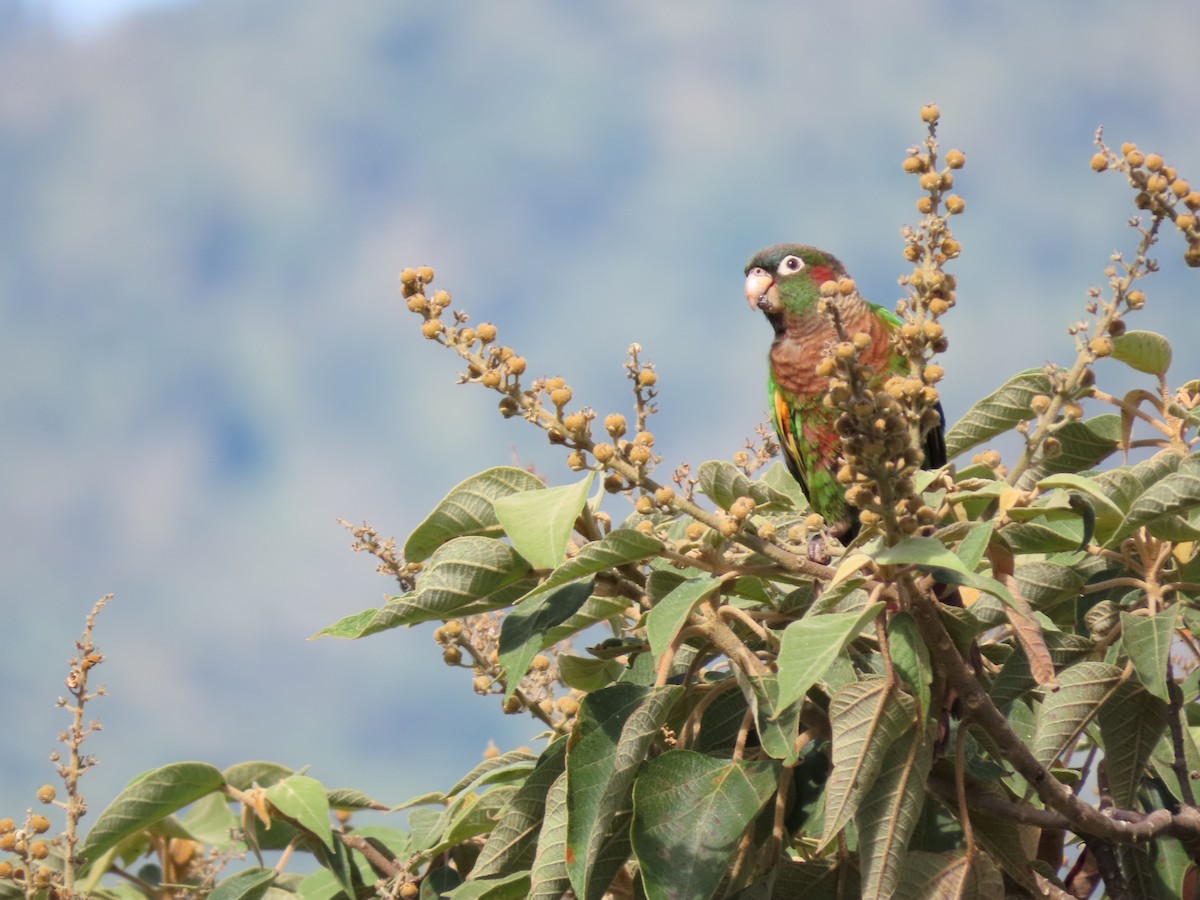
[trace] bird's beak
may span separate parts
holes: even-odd
[[[777,312],[781,307],[777,290],[774,279],[766,270],[760,267],[754,267],[747,274],[745,284],[745,293],[748,304],[752,310],[760,310],[764,312]]]

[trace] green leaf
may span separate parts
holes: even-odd
[[[874,555],[875,561],[882,565],[894,565],[913,564],[924,570],[932,572],[941,582],[971,587],[994,596],[1010,606],[1017,606],[1009,591],[999,582],[992,578],[974,573],[967,569],[960,557],[935,538],[929,537],[909,537],[888,548],[884,548]]]
[[[1050,381],[1042,368],[1020,372],[991,394],[974,404],[946,434],[947,456],[950,460],[976,446],[1011,429],[1020,421],[1032,418],[1031,399],[1038,394],[1052,394]]]
[[[344,617],[332,625],[322,629],[307,638],[311,640],[326,636],[345,639],[357,639],[405,625],[407,618],[412,612],[415,593],[410,593],[392,598],[383,608],[372,608]]]
[[[253,787],[268,787],[295,774],[294,770],[281,764],[269,761],[254,760],[231,765],[222,773],[227,785],[239,791],[246,791]]]
[[[646,631],[652,654],[656,659],[661,657],[684,624],[697,604],[720,588],[720,581],[710,577],[685,580],[653,606],[646,616]]]
[[[538,756],[525,749],[518,749],[506,752],[498,756],[480,761],[473,769],[460,779],[445,793],[444,797],[453,797],[471,790],[479,790],[489,785],[524,779],[533,769]]]
[[[1120,361],[1138,371],[1153,375],[1165,374],[1169,367],[1172,357],[1172,349],[1166,338],[1154,332],[1136,330],[1127,332],[1112,339],[1112,358]]]
[[[671,709],[684,691],[679,685],[651,689],[621,682],[586,697],[581,705],[567,756],[567,795],[568,809],[566,861],[571,884],[579,898],[591,898],[604,890],[623,857],[613,866],[614,857],[621,855],[612,847],[628,840],[627,824],[631,813],[631,791],[636,774]]]
[[[522,871],[499,877],[476,880],[472,871],[471,879],[441,896],[447,900],[521,900],[529,895],[530,877],[528,872]]]
[[[181,762],[143,773],[128,784],[100,814],[84,840],[79,853],[90,862],[126,838],[150,826],[187,805],[223,787],[225,781],[220,771],[211,765],[197,762]]]
[[[274,870],[262,868],[252,868],[237,873],[226,878],[208,895],[209,900],[258,900],[265,895],[277,875]]]
[[[1120,677],[1120,669],[1108,663],[1084,661],[1073,665],[1058,674],[1059,690],[1048,692],[1037,710],[1035,731],[1030,749],[1037,760],[1044,766],[1051,766],[1075,745],[1085,725],[1095,713],[1096,709],[1112,694]]]
[[[560,652],[556,659],[560,677],[567,686],[586,693],[596,691],[616,681],[620,676],[624,668],[618,661],[609,659],[589,659]]]
[[[456,537],[472,535],[498,538],[503,532],[494,510],[494,502],[501,498],[523,492],[543,489],[545,485],[538,477],[525,470],[513,467],[496,467],[470,477],[453,488],[422,523],[411,533],[404,546],[404,556],[410,562],[421,562],[441,545]]]
[[[1176,470],[1151,486],[1133,502],[1120,528],[1112,540],[1122,539],[1136,528],[1168,515],[1186,513],[1200,506],[1200,454],[1194,453],[1180,460]]]
[[[578,518],[587,500],[587,495],[595,473],[590,471],[578,484],[523,492],[499,498],[493,504],[496,515],[513,545],[522,556],[538,568],[553,569],[563,563],[566,547]]]
[[[182,819],[182,823],[192,838],[202,843],[223,849],[231,848],[233,843],[230,830],[238,828],[237,816],[233,812],[225,795],[219,792],[213,792],[192,803]]]
[[[574,557],[558,566],[546,579],[526,596],[521,602],[562,585],[620,566],[649,559],[657,555],[664,548],[661,541],[630,528],[620,528],[613,531],[602,539],[585,544]]]
[[[1069,421],[1055,432],[1055,436],[1060,442],[1061,450],[1056,456],[1043,458],[1019,480],[1017,487],[1024,488],[1036,483],[1051,474],[1067,472],[1079,472],[1091,468],[1115,452],[1122,438],[1120,416],[1113,414],[1104,414],[1085,421]]]
[[[1138,792],[1151,754],[1166,730],[1168,710],[1167,702],[1149,693],[1134,681],[1123,682],[1098,711],[1097,717],[1105,752],[1105,768],[1108,786],[1114,806],[1121,809],[1135,809]]]
[[[831,700],[829,710],[832,732],[832,769],[826,787],[824,832],[818,849],[828,845],[855,813],[864,788],[872,783],[882,765],[889,747],[915,720],[915,705],[911,697],[890,687],[884,677],[866,676],[861,680],[838,690]]]
[[[1014,575],[1021,596],[1028,601],[1032,608],[1039,611],[1046,611],[1063,602],[1076,599],[1084,582],[1083,577],[1072,568],[1054,562],[1038,561],[1021,565],[1016,570]]]
[[[888,626],[890,655],[896,671],[913,693],[918,705],[918,719],[922,721],[930,709],[930,689],[932,678],[932,668],[927,646],[920,635],[915,621],[909,612],[900,612],[892,616]]]
[[[410,625],[425,621],[460,617],[507,606],[526,593],[536,582],[530,572],[529,564],[506,542],[486,537],[459,537],[441,546],[425,565],[408,608],[401,616],[401,624]]]
[[[567,870],[566,857],[568,812],[567,795],[567,778],[565,770],[552,784],[546,795],[545,813],[538,838],[534,861],[530,871],[530,900],[559,900],[570,889],[570,881]]]
[[[538,838],[546,811],[547,796],[553,784],[565,771],[567,739],[562,738],[551,744],[542,754],[535,767],[505,808],[491,833],[471,871],[470,880],[500,876],[530,868],[533,864]]]
[[[959,850],[945,853],[914,852],[909,854],[905,864],[904,876],[896,897],[915,898],[953,898],[957,900],[992,900],[1006,896],[1001,872],[985,854],[979,853],[972,860]]]
[[[703,494],[723,509],[728,509],[738,497],[746,496],[754,500],[758,510],[790,509],[793,505],[790,498],[764,481],[753,481],[729,461],[707,461],[701,464],[697,472],[698,486]]]
[[[808,501],[798,483],[782,462],[775,461],[767,469],[761,478],[761,482],[788,498],[791,502],[794,513],[803,513],[808,511],[810,507]]]
[[[744,696],[753,713],[760,743],[769,756],[783,761],[785,765],[794,765],[797,759],[796,736],[799,732],[799,718],[800,708],[799,704],[783,705],[778,703],[778,685],[775,675],[745,676],[739,668],[734,670],[742,687]]]
[[[741,842],[740,838],[774,794],[777,782],[777,765],[766,761],[734,761],[717,759],[689,750],[670,750],[647,763],[634,785],[631,838],[648,900],[708,900],[715,895]]]
[[[281,813],[296,825],[316,836],[328,847],[332,848],[334,843],[329,817],[329,806],[325,788],[318,780],[303,775],[294,775],[267,788],[266,795],[269,802]]]
[[[560,642],[593,625],[623,613],[629,606],[629,599],[619,596],[601,596],[593,595],[584,604],[582,608],[560,625],[550,629],[546,636],[547,646]]]
[[[778,660],[779,708],[787,707],[805,695],[809,689],[821,679],[832,663],[885,606],[879,601],[859,611],[818,615],[810,614],[788,625],[782,636]]]
[[[505,698],[511,695],[527,672],[530,664],[537,653],[555,642],[546,640],[548,632],[568,619],[578,611],[592,594],[592,586],[588,583],[572,583],[549,594],[544,594],[521,601],[502,621],[498,649],[499,661],[507,676],[508,689]]]
[[[1151,694],[1165,701],[1169,699],[1167,687],[1167,667],[1177,614],[1175,608],[1169,608],[1152,617],[1136,616],[1121,611],[1121,647],[1128,656],[1141,683]]]
[[[926,784],[933,758],[933,741],[924,739],[915,721],[888,747],[876,776],[865,788],[854,818],[858,834],[863,883],[862,898],[893,898],[902,873],[907,847],[924,805]]]

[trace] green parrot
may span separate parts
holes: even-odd
[[[823,404],[829,380],[816,374],[815,368],[838,338],[829,317],[817,310],[821,283],[847,276],[844,266],[832,255],[815,247],[780,243],[757,252],[745,266],[745,294],[751,309],[762,310],[776,333],[769,352],[768,392],[771,416],[788,469],[800,485],[813,510],[825,519],[829,534],[848,544],[856,535],[860,526],[855,510],[846,503],[845,488],[835,477],[841,465],[841,440],[834,426],[840,412]],[[859,355],[860,362],[874,369],[879,388],[890,375],[907,371],[907,363],[893,345],[892,333],[902,323],[889,309],[868,302],[856,292],[835,299],[847,334],[866,332],[872,343]],[[938,404],[939,423],[923,435],[924,468],[938,468],[945,464],[944,416]],[[810,557],[820,555],[816,545],[810,544]]]

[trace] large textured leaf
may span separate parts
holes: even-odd
[[[1181,460],[1176,470],[1151,486],[1133,502],[1126,517],[1113,539],[1122,538],[1139,526],[1145,525],[1165,516],[1186,513],[1200,506],[1200,454],[1194,453]]]
[[[500,876],[530,868],[534,862],[538,837],[546,814],[547,796],[554,782],[565,772],[566,739],[559,739],[545,749],[535,767],[510,801],[488,838],[469,876],[469,880]]]
[[[910,853],[906,862],[902,884],[896,896],[924,900],[996,900],[1005,896],[1004,885],[1000,871],[985,854],[978,853],[972,862],[961,850],[945,853]]]
[[[575,556],[560,565],[522,601],[560,586],[618,566],[649,559],[658,554],[663,548],[661,541],[630,528],[620,528],[613,531],[602,539],[585,544]]]
[[[467,774],[461,777],[440,799],[453,797],[467,791],[478,790],[490,785],[520,781],[527,777],[534,768],[539,757],[525,749],[517,749],[480,761]]]
[[[786,707],[803,697],[811,687],[821,679],[833,661],[875,616],[883,609],[884,603],[878,602],[858,611],[820,615],[810,614],[789,624],[783,633],[778,658],[778,706]]]
[[[208,900],[257,900],[265,895],[274,880],[277,873],[273,870],[256,867],[236,873],[222,880],[218,886],[207,895]]]
[[[1036,759],[1043,765],[1049,766],[1075,744],[1085,724],[1114,690],[1121,673],[1118,667],[1102,662],[1081,662],[1062,671],[1059,675],[1060,690],[1047,693],[1038,710],[1031,750]]]
[[[566,848],[568,815],[567,798],[567,778],[565,770],[552,784],[546,796],[545,813],[538,838],[534,861],[530,871],[530,900],[559,900],[570,888],[566,862]]]
[[[726,509],[739,497],[745,496],[753,499],[759,509],[787,509],[793,506],[790,498],[763,481],[753,481],[728,461],[706,461],[700,465],[697,474],[700,491],[721,508]]]
[[[1105,764],[1109,791],[1115,806],[1124,809],[1135,808],[1136,796],[1152,752],[1161,739],[1167,727],[1168,706],[1165,701],[1149,693],[1134,681],[1128,681],[1121,684],[1098,712],[1097,718],[1105,751]]]
[[[647,688],[621,682],[590,695],[583,701],[568,748],[567,764],[568,812],[566,860],[571,884],[580,899],[596,898],[607,888],[612,872],[603,877],[612,859],[607,845],[627,836],[619,834],[619,825],[629,819],[633,781],[670,710],[682,693],[682,687]]]
[[[685,580],[652,606],[646,617],[646,631],[652,654],[656,659],[661,657],[684,624],[697,604],[720,588],[720,582],[712,577]]]
[[[1074,569],[1060,564],[1046,561],[1037,561],[1019,566],[1014,573],[1020,596],[1027,600],[1030,606],[1035,610],[1044,612],[1063,602],[1077,598],[1085,579]]]
[[[206,795],[220,789],[225,783],[222,772],[210,765],[196,761],[171,764],[142,774],[129,783],[99,815],[80,848],[80,854],[87,860],[93,860],[126,838],[144,829]]]
[[[763,750],[773,758],[783,760],[785,765],[794,765],[797,757],[796,736],[799,731],[800,704],[783,705],[778,702],[778,684],[775,676],[770,674],[761,676],[743,676],[740,669],[735,671],[743,689],[743,694],[753,713],[758,734]]]
[[[1129,658],[1140,681],[1147,691],[1165,701],[1169,699],[1167,685],[1167,668],[1177,615],[1177,610],[1170,608],[1153,617],[1135,616],[1125,612],[1120,613],[1122,648]]]
[[[543,594],[523,600],[503,619],[499,643],[499,661],[508,676],[508,695],[515,691],[521,678],[525,676],[531,662],[538,652],[555,642],[547,637],[549,632],[578,612],[591,595],[592,587],[587,583],[573,583],[565,586],[549,594]]]
[[[470,880],[447,892],[439,895],[446,900],[522,900],[529,896],[530,884],[529,872],[517,872],[505,876],[476,880]]]
[[[330,822],[328,799],[324,786],[318,780],[302,775],[294,775],[267,788],[266,797],[275,808],[299,827],[319,838],[326,846],[332,848],[334,842]]]
[[[520,554],[538,568],[553,569],[563,562],[566,548],[577,519],[587,500],[587,494],[595,473],[590,471],[587,476],[577,484],[513,494],[494,500],[494,511],[506,534]]]
[[[975,403],[960,420],[946,434],[947,456],[950,459],[1011,429],[1020,421],[1032,418],[1031,399],[1038,394],[1051,394],[1050,380],[1041,368],[1027,370],[1017,374],[991,394]]]
[[[901,612],[892,616],[888,624],[889,649],[894,667],[914,696],[918,705],[918,719],[923,719],[930,708],[930,689],[932,678],[932,667],[927,646],[920,635],[915,621],[909,612]]]
[[[824,847],[832,840],[856,811],[863,789],[872,783],[892,742],[915,720],[915,704],[910,696],[888,686],[886,679],[876,676],[867,676],[862,680],[843,687],[834,694],[829,709],[832,731],[832,769],[826,787],[825,821],[820,846]]]
[[[634,785],[634,813],[631,832],[633,849],[640,865],[642,878],[648,900],[707,900],[716,893],[744,832],[774,794],[777,782],[776,765],[765,761],[734,761],[717,759],[689,750],[670,750],[647,764]]]
[[[858,833],[863,882],[862,898],[893,898],[901,876],[908,844],[924,805],[926,783],[933,757],[933,740],[925,740],[914,721],[888,748],[876,777],[865,787],[854,819]]]
[[[326,636],[347,639],[357,639],[405,625],[407,616],[413,611],[413,600],[416,593],[410,593],[392,598],[383,608],[372,608],[347,616],[311,635],[309,641]]]
[[[1018,645],[1004,662],[999,673],[994,680],[989,693],[995,705],[1003,712],[1007,712],[1013,702],[1035,687],[1037,683],[1033,676],[1028,657],[1023,649]],[[1086,657],[1093,650],[1093,643],[1085,637],[1058,632],[1049,632],[1044,636],[1053,666],[1057,669],[1071,665]]]
[[[422,572],[408,609],[402,613],[401,624],[410,625],[423,621],[454,618],[507,606],[524,594],[536,583],[528,564],[507,542],[485,537],[459,537],[441,546],[433,555]]]
[[[544,483],[533,474],[515,467],[496,467],[470,477],[452,489],[430,514],[410,535],[404,546],[404,556],[410,562],[421,562],[440,546],[453,538],[468,535],[495,537],[503,533],[492,504],[498,499],[516,493],[544,488]]]
[[[1121,361],[1138,371],[1154,375],[1164,374],[1168,370],[1172,357],[1172,352],[1170,344],[1165,337],[1154,332],[1134,330],[1113,338],[1112,358]]]
[[[1122,434],[1120,416],[1115,414],[1103,414],[1084,421],[1069,421],[1054,433],[1060,444],[1060,452],[1052,457],[1044,457],[1018,480],[1017,488],[1027,488],[1047,477],[1059,473],[1077,473],[1091,468],[1114,453],[1120,445]]]

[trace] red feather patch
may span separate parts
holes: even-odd
[[[810,276],[814,284],[818,286],[828,281],[834,280],[835,277],[833,269],[827,266],[812,266],[809,270]]]

